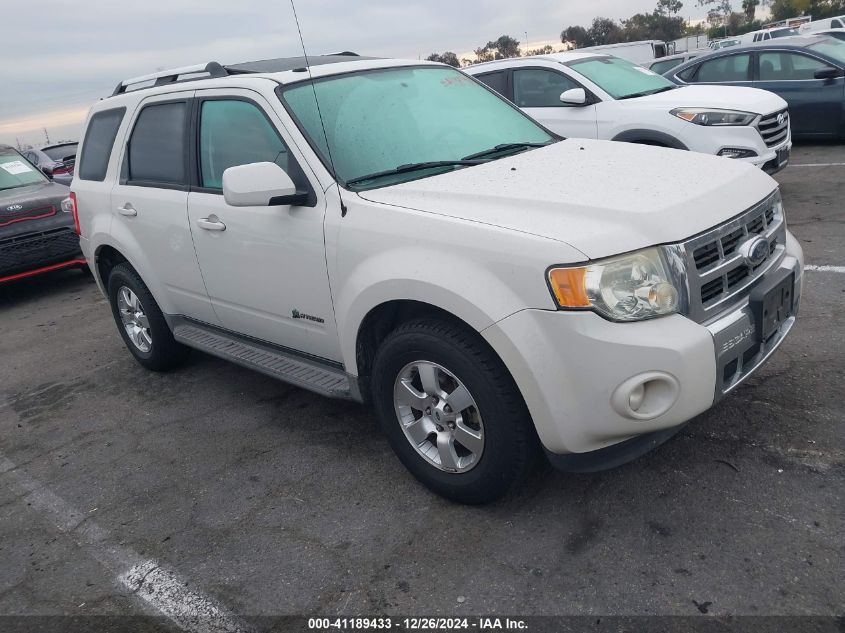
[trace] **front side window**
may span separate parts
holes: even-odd
[[[567,64],[573,71],[582,75],[600,87],[615,99],[626,99],[653,94],[676,88],[675,84],[655,72],[618,57],[607,56],[592,58],[571,62]]]
[[[571,105],[560,102],[560,97],[563,92],[571,89],[580,87],[575,82],[564,75],[555,71],[540,69],[518,69],[513,71],[514,102],[521,107],[563,107]]]
[[[10,189],[48,182],[48,180],[39,169],[38,169],[17,152],[13,150],[0,150],[0,190],[5,190]]]
[[[92,116],[83,140],[82,152],[76,173],[76,177],[83,180],[98,181],[103,181],[105,178],[109,160],[117,133],[125,112],[125,108],[117,108],[98,112]]]
[[[255,104],[238,100],[210,100],[202,102],[200,125],[200,157],[201,185],[206,188],[221,189],[223,173],[229,167],[260,162],[273,162],[289,173],[289,152],[277,132],[263,112]]]
[[[816,71],[830,67],[815,58],[804,55],[786,52],[766,52],[760,54],[760,70],[759,75],[760,81],[812,80]]]
[[[699,67],[698,73],[691,80],[702,83],[715,83],[748,81],[750,78],[750,54],[739,54],[735,55],[729,55],[703,62]]]
[[[128,155],[128,181],[134,181],[169,184],[186,184],[186,133],[188,102],[172,102],[145,106],[138,117],[129,142]]]
[[[488,160],[556,140],[547,131],[506,101],[461,72],[448,68],[432,67],[404,67],[354,73],[299,83],[281,91],[281,97],[303,132],[328,166],[332,166],[338,180],[347,187],[360,190],[421,178],[468,166],[455,163],[480,153]]]

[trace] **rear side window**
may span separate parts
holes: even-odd
[[[170,102],[145,106],[138,117],[131,135],[128,148],[127,182],[142,182],[185,185],[186,181],[187,145],[186,139],[188,102]]]
[[[845,22],[842,22],[844,21],[838,19],[834,19],[831,24],[831,28],[845,28]]]
[[[126,108],[117,108],[98,112],[93,115],[89,123],[83,142],[82,152],[76,173],[76,177],[83,180],[103,181],[105,178],[109,160],[118,129],[125,113]]]
[[[698,72],[692,80],[697,82],[706,83],[738,82],[750,80],[750,54],[738,54],[721,57],[713,60],[705,61],[699,66]]]
[[[493,72],[480,75],[476,75],[476,78],[483,83],[500,94],[505,96],[506,88],[506,80],[504,71],[500,71],[498,72]]]
[[[679,59],[674,59],[656,62],[650,66],[650,70],[658,74],[664,74],[673,68],[679,65],[685,61],[681,58],[677,58]]]

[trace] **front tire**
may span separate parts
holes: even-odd
[[[491,502],[503,496],[528,473],[539,451],[539,442],[525,404],[512,378],[502,362],[475,332],[444,320],[418,319],[404,324],[389,334],[377,351],[372,372],[373,403],[384,431],[396,455],[419,481],[438,494],[460,503],[477,504]]]
[[[181,365],[188,353],[188,348],[176,342],[162,313],[149,290],[135,270],[126,262],[113,267],[108,279],[108,295],[114,318],[122,338],[128,349],[142,366],[153,371],[166,371]]]

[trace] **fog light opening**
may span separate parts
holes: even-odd
[[[737,159],[754,157],[758,156],[757,152],[752,150],[740,148],[724,148],[719,151],[717,155],[723,157]]]
[[[617,387],[611,397],[611,404],[615,411],[624,417],[636,420],[650,420],[665,414],[676,402],[680,394],[680,386],[676,378],[663,372],[646,372],[630,378]]]

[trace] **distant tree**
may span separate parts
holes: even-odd
[[[461,63],[456,54],[450,51],[447,51],[441,54],[433,53],[426,58],[425,60],[443,63],[456,67],[460,67]]]
[[[654,12],[663,16],[673,16],[678,14],[683,7],[681,0],[658,0],[657,5]]]
[[[550,45],[546,45],[540,48],[529,50],[525,53],[526,56],[547,55],[556,52],[555,48]]]
[[[581,26],[571,26],[561,31],[561,42],[570,44],[573,48],[580,48],[589,45],[587,31],[588,30]]]
[[[751,22],[755,20],[756,8],[760,4],[760,0],[742,0],[742,8],[747,22]]]
[[[681,37],[684,31],[684,19],[680,17],[671,17],[655,12],[653,13],[637,14],[626,20],[622,20],[622,30],[625,41],[636,41],[654,39],[665,41],[670,41]]]
[[[488,45],[478,48],[473,51],[476,56],[476,62],[479,63],[484,62],[491,61],[495,59],[495,53],[491,51]]]
[[[588,45],[602,45],[618,43],[624,41],[624,36],[621,28],[615,21],[609,18],[599,17],[595,17],[587,33]]]
[[[699,6],[707,9],[707,20],[712,25],[724,25],[728,17],[733,11],[730,0],[697,0]]]
[[[518,57],[521,55],[519,47],[520,42],[511,36],[503,35],[496,40],[487,43],[486,48],[494,52],[494,59],[500,59]]]

